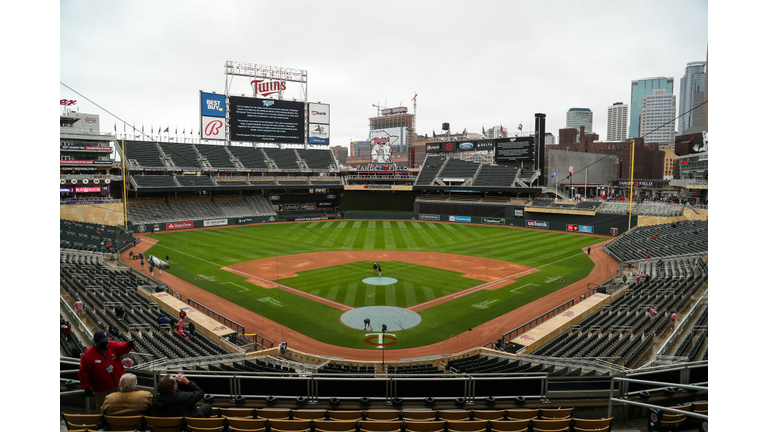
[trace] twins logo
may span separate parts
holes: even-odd
[[[367,333],[366,338],[362,340],[369,344],[378,346],[378,348],[384,348],[384,346],[392,345],[397,343],[397,339],[395,334],[391,333]],[[388,339],[392,341],[385,343],[384,339]]]

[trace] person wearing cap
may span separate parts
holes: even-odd
[[[117,390],[120,379],[125,373],[120,357],[130,352],[134,346],[134,341],[122,342],[111,341],[107,331],[102,329],[94,333],[93,345],[87,349],[81,358],[78,374],[78,379],[87,396],[96,396],[96,408],[100,409],[107,395],[112,392]]]

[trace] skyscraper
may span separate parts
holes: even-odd
[[[585,133],[591,133],[593,125],[593,114],[591,110],[587,108],[572,108],[567,112],[566,119],[566,128],[573,128],[578,130],[581,126],[585,126]]]
[[[645,96],[642,100],[641,106],[640,125],[639,136],[645,137],[645,142],[675,142],[675,114],[676,96],[663,89],[655,89],[652,95]]]
[[[623,141],[627,139],[628,121],[628,112],[629,108],[628,105],[621,102],[617,102],[608,108],[607,129],[607,141]]]
[[[640,118],[643,98],[653,94],[654,90],[663,89],[667,95],[673,95],[673,90],[674,78],[668,77],[657,77],[655,78],[647,78],[632,81],[630,109],[629,134],[629,138],[640,137]]]
[[[681,134],[694,125],[694,118],[700,125],[703,115],[703,107],[700,107],[693,112],[688,112],[697,105],[694,100],[704,100],[705,76],[706,61],[688,62],[686,69],[685,74],[680,81],[680,90],[679,109],[680,117],[678,120],[678,133]]]

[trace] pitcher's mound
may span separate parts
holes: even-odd
[[[390,285],[398,282],[398,280],[394,278],[386,277],[371,277],[363,279],[363,283],[369,285]]]

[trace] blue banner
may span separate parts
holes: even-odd
[[[222,117],[222,118],[226,116],[226,95],[207,93],[201,92],[201,112],[202,116]]]

